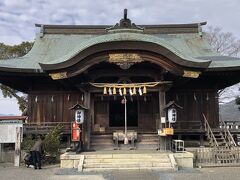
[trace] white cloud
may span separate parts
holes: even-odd
[[[206,0],[167,0],[137,0],[133,1],[125,0],[97,0],[93,1],[85,0],[78,1],[74,0],[60,0],[56,1],[40,0],[3,0],[0,3],[0,41],[9,44],[19,43],[22,41],[26,41],[33,40],[35,35],[34,23],[55,24],[108,24],[113,25],[122,17],[123,9],[128,7],[129,11],[129,17],[137,24],[155,24],[178,23],[187,23],[198,22],[207,20],[210,25],[223,27],[223,30],[231,32],[235,34],[235,36],[240,37],[240,23],[237,19],[240,15],[240,0],[233,0],[229,1],[225,0],[212,1]]]

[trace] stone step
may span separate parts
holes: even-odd
[[[105,142],[115,142],[111,139],[95,139],[91,140],[91,143],[98,142],[100,143]],[[158,142],[158,139],[138,139],[136,142],[138,143],[145,142]]]
[[[91,141],[113,141],[113,139],[111,138],[91,138]]]
[[[112,142],[91,142],[91,145],[114,145],[114,143]]]
[[[158,143],[158,140],[140,140],[138,141],[136,142],[138,143]]]
[[[90,140],[92,141],[90,142],[95,141],[113,141],[113,139],[111,138],[107,139],[101,138],[95,138]]]
[[[158,141],[139,141],[141,142],[137,142],[136,144],[158,144]]]
[[[111,159],[115,158],[113,159],[141,159],[139,158],[148,159],[154,158],[159,159],[168,159],[168,155],[166,154],[159,154],[155,153],[157,154],[103,154],[89,155],[85,155],[85,159],[100,159],[104,158],[108,159],[107,158]]]
[[[95,138],[102,137],[107,137],[105,138],[111,137],[112,139],[113,135],[111,134],[103,134],[93,135],[92,133],[91,137]]]
[[[115,150],[118,151],[114,148],[116,147],[113,145],[108,144],[102,145],[94,144],[96,145],[91,145],[91,149],[93,149],[97,151],[111,150]],[[137,144],[136,147],[137,150],[141,149],[142,150],[157,150],[158,146],[157,144]],[[132,146],[127,146],[125,145],[121,146],[120,144],[119,149],[120,150],[133,150],[130,147]]]
[[[138,162],[136,163],[145,162],[143,163],[150,162],[166,163],[169,163],[170,162],[169,158],[161,158],[163,159],[155,158],[147,159],[143,158],[139,159],[135,158],[137,159],[112,159],[110,158],[104,159],[98,158],[100,159],[86,159],[85,158],[84,163],[114,163],[129,162]]]
[[[158,136],[157,133],[155,134],[138,134],[139,137],[157,137]]]
[[[149,162],[144,163],[132,162],[120,162],[116,163],[91,163],[83,164],[83,168],[120,168],[129,167],[127,168],[136,167],[140,167],[138,168],[143,167],[167,167],[172,168],[171,163],[165,163]]]
[[[114,149],[113,145],[105,145],[103,146],[95,145],[90,147],[92,148],[90,149],[94,149],[96,151],[110,151],[114,150]]]
[[[114,144],[114,142],[112,141],[105,141],[103,140],[99,141],[93,140],[95,141],[91,141],[92,146],[93,145],[98,144],[100,145],[101,144]],[[143,140],[145,141],[138,141],[134,143],[136,144],[158,144],[158,140],[147,141]],[[123,142],[119,142],[119,145],[124,145]],[[131,142],[128,143],[131,144]]]
[[[147,150],[155,150],[159,147],[158,146],[157,144],[137,144],[136,147],[136,149]]]
[[[171,167],[125,167],[117,168],[112,167],[108,168],[91,168],[83,169],[83,172],[97,172],[108,171],[121,170],[119,171],[124,170],[149,170],[164,171],[173,171],[175,170]]]

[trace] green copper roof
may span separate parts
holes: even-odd
[[[191,52],[186,50],[190,49],[189,48],[194,49],[194,47],[189,47],[183,46],[184,40],[186,39],[179,37],[178,40],[180,41],[170,41],[163,37],[159,36],[148,35],[140,33],[136,33],[125,32],[121,33],[116,33],[103,35],[95,37],[81,43],[80,43],[76,46],[68,53],[54,60],[42,63],[43,64],[56,64],[60,63],[65,62],[72,58],[78,54],[82,51],[94,45],[108,42],[123,41],[129,41],[148,42],[153,43],[158,45],[164,47],[182,59],[189,63],[204,63],[208,62],[207,60],[197,59],[192,56],[190,56]],[[199,51],[191,51],[194,53],[199,56],[203,55],[201,51],[197,50]],[[175,62],[175,63],[183,65],[188,65],[183,61],[177,61],[179,62]]]
[[[45,66],[56,64],[60,64],[69,61],[84,50],[94,45],[109,42],[129,41],[146,42],[152,43],[161,46],[167,50],[163,55],[167,57],[172,53],[180,58],[171,60],[183,66],[209,68],[223,68],[240,67],[240,59],[222,56],[212,50],[206,40],[204,35],[202,38],[198,33],[158,34],[151,35],[142,33],[126,32],[120,32],[118,33],[111,33],[103,35],[98,35],[94,34],[90,35],[78,34],[46,34],[41,37],[41,34],[37,35],[36,40],[32,49],[28,54],[20,58],[0,61],[0,68],[10,71],[16,69],[23,71],[32,70],[36,72],[42,72],[41,64]],[[161,54],[164,52],[158,52]]]

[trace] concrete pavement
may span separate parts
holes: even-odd
[[[233,179],[236,180],[240,180],[239,171],[240,173],[240,167],[226,167],[214,168],[192,169],[188,169],[180,170],[176,172],[168,171],[135,171],[131,170],[119,171],[114,171],[102,172],[82,173],[78,172],[74,169],[60,169],[58,165],[52,166],[46,166],[41,170],[35,170],[32,168],[27,168],[24,166],[19,167],[15,167],[11,164],[4,164],[0,163],[0,180],[69,180],[104,180],[104,179],[109,180],[168,180],[216,180],[214,179],[221,180],[229,180]]]

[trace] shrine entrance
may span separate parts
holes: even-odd
[[[111,95],[113,96],[98,94],[98,93],[92,96],[93,104],[92,108],[94,111],[94,118],[92,122],[92,131],[98,134],[110,134],[117,130],[125,130],[125,106],[123,102],[124,96],[116,95]],[[159,105],[158,92],[148,92],[150,93],[140,96],[132,96],[126,95],[127,104],[126,102],[127,127],[128,130],[134,130],[139,133],[144,133],[148,132],[152,133],[156,133],[157,126],[159,114]]]
[[[134,136],[135,147],[142,149],[158,149],[158,130],[160,127],[160,117],[166,115],[163,108],[165,104],[165,93],[172,85],[173,80],[179,72],[176,66],[169,61],[150,53],[146,53],[142,51],[125,50],[123,51],[97,54],[91,57],[91,63],[87,69],[82,69],[74,74],[73,78],[80,82],[76,85],[90,97],[83,98],[89,104],[85,106],[89,108],[88,115],[89,119],[87,127],[86,142],[89,142],[88,149],[101,150],[111,150],[115,147],[114,140],[114,134],[118,133],[120,143],[124,140],[124,145],[126,145],[126,138],[131,145]],[[169,78],[164,77],[169,74],[173,75]],[[127,102],[126,104],[121,101],[126,98]]]
[[[109,102],[109,127],[124,127],[125,125],[124,112],[125,114],[124,103],[122,103],[122,100],[113,101],[115,100]],[[137,127],[138,125],[138,102],[136,101],[128,101],[127,104],[127,126],[130,127]]]

